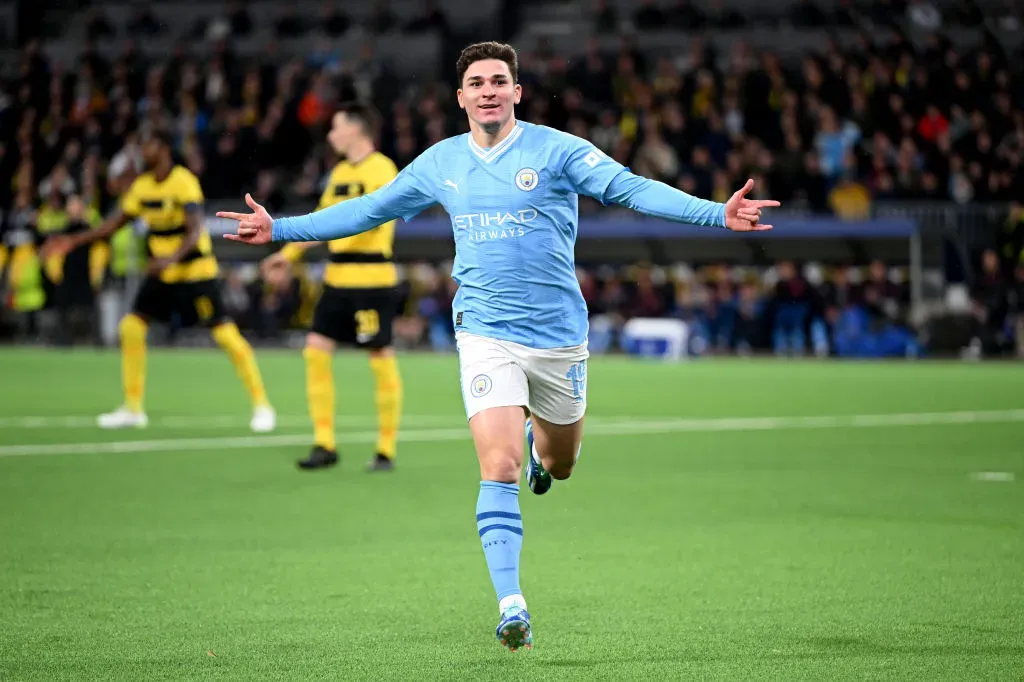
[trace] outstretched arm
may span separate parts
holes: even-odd
[[[605,200],[623,205],[644,214],[693,225],[722,227],[741,232],[770,230],[772,226],[759,224],[762,209],[781,206],[778,201],[746,199],[746,195],[753,189],[754,183],[751,179],[724,204],[695,197],[661,182],[635,175],[628,171],[623,171],[613,179],[605,193]]]
[[[117,208],[112,215],[96,228],[69,236],[63,236],[51,237],[44,243],[41,251],[44,256],[48,256],[61,254],[65,255],[76,248],[93,242],[99,239],[106,239],[121,227],[131,220],[131,216],[125,213],[121,208]]]
[[[695,197],[661,182],[633,174],[627,170],[623,170],[612,180],[605,193],[605,200],[610,203],[616,203],[646,215],[701,226],[725,227],[725,204],[706,200]]]
[[[415,160],[389,184],[376,191],[358,198],[345,201],[309,214],[292,217],[274,219],[247,193],[245,199],[253,213],[218,212],[217,216],[238,221],[238,234],[225,234],[225,238],[251,244],[265,244],[272,241],[309,242],[329,241],[358,234],[400,217],[408,220],[435,202],[426,185],[418,179]]]
[[[355,235],[369,230],[381,224],[401,217],[397,204],[386,197],[377,197],[374,193],[336,204],[315,212],[299,216],[274,219],[272,229],[272,241],[307,242],[327,241]]]
[[[695,225],[725,227],[734,231],[755,231],[771,229],[770,225],[759,225],[762,208],[780,206],[778,201],[746,199],[746,195],[752,190],[754,183],[751,179],[724,204],[700,199],[662,183],[636,175],[585,140],[566,134],[560,141],[567,146],[563,170],[571,185],[578,193],[593,197],[605,203],[618,203],[644,214]]]

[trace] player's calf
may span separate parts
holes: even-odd
[[[534,438],[532,424],[532,419],[526,419],[526,428],[527,449],[526,458],[526,471],[528,486],[533,493],[539,495],[545,494],[550,489],[552,482],[552,476],[546,471],[534,445]]]
[[[580,452],[583,428],[583,419],[570,424],[555,424],[535,415],[531,416],[533,442],[532,446],[539,457],[543,468],[554,480],[566,480],[571,476]]]

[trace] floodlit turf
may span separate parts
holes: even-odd
[[[336,363],[343,463],[331,472],[298,472],[293,462],[308,449],[301,356],[295,351],[260,351],[259,360],[283,425],[275,435],[256,436],[247,432],[248,402],[227,360],[214,351],[151,352],[148,388],[149,430],[106,433],[87,426],[94,415],[119,403],[119,361],[116,353],[0,350],[0,680],[608,679],[1024,679],[1024,367],[1010,364],[849,364],[785,361],[705,361],[676,365],[596,357],[590,365],[590,430],[576,476],[540,498],[521,493],[525,531],[522,582],[533,618],[534,650],[510,654],[493,637],[498,615],[474,523],[478,470],[462,416],[454,357],[402,355],[408,417],[397,472],[370,476],[361,470],[373,447],[372,377],[361,355],[340,355]]]

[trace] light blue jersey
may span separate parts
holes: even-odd
[[[583,194],[606,203],[619,203],[646,214],[697,225],[724,226],[724,204],[700,200],[664,184],[636,176],[584,139],[543,126],[518,121],[510,135],[489,150],[479,147],[468,133],[450,138],[427,149],[386,186],[376,192],[303,216],[274,220],[274,241],[323,241],[356,234],[399,216],[407,221],[436,202],[442,205],[451,218],[456,248],[453,276],[459,286],[453,305],[455,329],[536,348],[568,347],[586,343],[589,314],[575,273],[574,250],[578,226],[578,195]]]

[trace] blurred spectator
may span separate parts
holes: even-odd
[[[909,300],[909,293],[905,287],[893,281],[890,277],[885,263],[879,260],[874,260],[869,267],[869,276],[862,288],[862,297],[870,296],[878,307],[880,314],[893,321],[901,321],[904,317],[905,312],[904,308]]]
[[[1003,272],[1008,275],[1018,269],[1020,264],[1024,263],[1024,206],[1018,198],[1010,204],[1008,214],[1002,230],[997,239],[1000,260]]]
[[[739,291],[739,297],[736,306],[735,324],[733,330],[732,349],[743,355],[750,354],[754,349],[762,347],[762,323],[763,305],[756,283],[743,283]]]
[[[769,315],[772,320],[772,346],[775,353],[781,355],[803,355],[807,349],[807,338],[811,320],[813,302],[813,294],[810,286],[790,261],[783,261],[777,266],[778,278],[774,295],[769,303],[770,309]]]
[[[666,304],[663,293],[656,288],[649,268],[642,268],[637,274],[634,291],[629,295],[625,305],[625,312],[627,317],[661,317],[666,311]]]
[[[850,220],[863,220],[870,217],[871,197],[867,187],[856,179],[855,164],[852,154],[849,154],[846,170],[829,193],[828,202],[834,214],[838,217]]]
[[[972,312],[976,321],[974,339],[979,343],[984,354],[997,354],[1009,349],[1008,344],[1013,337],[1015,320],[1010,317],[1011,305],[1015,291],[1014,283],[1008,279],[1001,266],[998,254],[992,249],[983,252],[980,274],[971,292]]]

